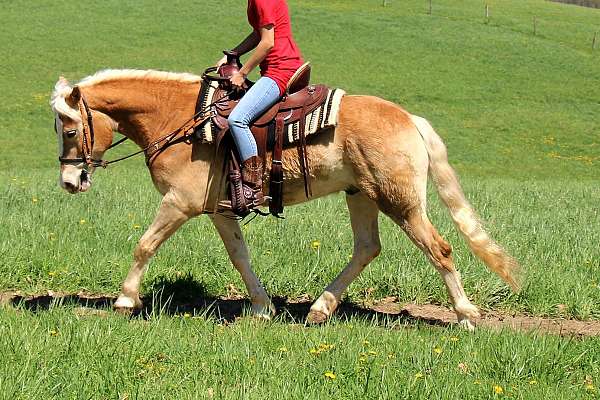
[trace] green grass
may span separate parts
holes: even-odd
[[[515,181],[489,179],[482,182],[466,180],[464,185],[472,201],[485,220],[491,233],[524,265],[527,285],[521,294],[515,295],[471,255],[455,230],[446,211],[431,192],[430,212],[432,219],[455,248],[455,259],[462,273],[466,291],[483,308],[500,308],[540,315],[565,315],[584,319],[600,317],[600,232],[588,219],[597,212],[600,188],[564,181],[556,188],[556,181],[532,184]],[[0,288],[36,293],[47,289],[72,292],[80,291],[116,293],[130,265],[135,244],[152,218],[159,198],[148,180],[134,181],[115,170],[98,173],[92,191],[76,196],[59,192],[53,185],[42,189],[31,183],[54,180],[54,172],[36,172],[27,177],[11,177],[2,201],[11,212],[0,216],[0,223],[8,228],[1,233],[0,258],[5,266],[0,278]],[[258,219],[243,228],[250,247],[255,270],[273,295],[296,297],[304,293],[316,297],[344,266],[352,252],[352,235],[342,195],[287,209],[287,220]],[[392,295],[406,301],[448,303],[444,286],[439,276],[421,253],[389,219],[381,217],[382,253],[349,289],[348,296],[351,301],[362,302]],[[157,279],[190,272],[212,296],[222,294],[230,283],[243,289],[243,283],[229,261],[221,241],[207,218],[199,218],[188,223],[163,246],[152,263],[145,282],[150,284]],[[318,251],[311,247],[313,239],[321,242]],[[559,312],[557,304],[563,304],[567,307]],[[280,240],[270,240],[274,231]],[[315,214],[331,216],[314,218]]]
[[[465,191],[491,232],[523,265],[527,277],[524,291],[516,296],[467,251],[433,191],[429,194],[431,219],[451,244],[469,296],[481,308],[584,319],[600,319],[600,231],[598,223],[600,192],[600,48],[591,50],[593,34],[600,29],[600,10],[532,0],[472,1],[433,0],[433,15],[427,15],[428,1],[390,1],[385,9],[379,1],[290,1],[296,37],[306,58],[313,62],[313,80],[346,89],[350,93],[379,95],[429,119],[448,145],[450,160],[461,176]],[[59,304],[49,310],[0,309],[0,397],[20,398],[204,398],[211,387],[216,398],[492,398],[494,385],[517,398],[597,398],[598,391],[584,388],[588,376],[598,387],[599,339],[577,340],[522,333],[481,331],[473,335],[417,322],[338,318],[322,328],[306,328],[291,324],[284,315],[269,325],[243,320],[224,327],[209,317],[181,318],[157,311],[148,320],[123,318],[115,315],[76,317],[70,304]],[[0,290],[117,293],[131,262],[133,248],[156,210],[159,199],[140,158],[97,173],[90,193],[72,197],[57,187],[56,141],[47,99],[60,73],[74,81],[103,68],[146,68],[198,72],[218,58],[220,49],[234,45],[246,32],[244,8],[239,1],[203,2],[110,1],[85,5],[60,1],[14,2],[3,6],[0,34],[6,55],[0,62]],[[258,220],[244,227],[255,269],[271,295],[281,296],[318,295],[346,263],[352,248],[351,228],[341,195],[286,209],[286,221]],[[347,299],[360,304],[391,295],[408,302],[449,304],[440,277],[397,227],[381,217],[382,253],[349,289]],[[203,217],[184,226],[157,254],[144,281],[143,294],[150,297],[160,282],[191,275],[200,294],[223,295],[229,285],[244,288],[209,221]],[[359,361],[365,337],[376,354],[365,364]],[[337,347],[316,357],[308,351],[324,342]],[[490,4],[491,20],[484,21],[484,4]],[[322,374],[332,370],[338,378],[329,382]],[[266,240],[274,231],[281,237],[277,242]],[[469,373],[462,374],[457,364],[467,364]],[[537,18],[537,36],[532,33],[533,16]],[[439,357],[431,350],[438,345],[444,350]],[[317,251],[311,247],[312,240],[321,242]],[[129,144],[116,155],[134,149]]]
[[[7,325],[0,326],[0,376],[1,397],[8,399],[49,398],[210,398],[209,392],[222,399],[307,398],[493,398],[495,385],[513,398],[594,398],[595,390],[587,382],[600,374],[599,339],[565,340],[550,336],[509,332],[493,333],[483,331],[473,334],[450,328],[437,328],[396,320],[334,319],[328,326],[308,328],[283,321],[265,323],[244,319],[230,325],[223,325],[205,317],[152,315],[149,320],[137,319],[129,320],[113,314],[103,317],[75,315],[71,306],[63,304],[37,314],[23,309],[4,311],[3,319]]]

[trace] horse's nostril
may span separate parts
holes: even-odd
[[[74,192],[77,188],[75,185],[69,182],[64,182],[65,189],[70,192]]]

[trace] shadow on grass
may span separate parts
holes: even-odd
[[[187,274],[176,278],[160,277],[151,284],[148,293],[142,297],[144,307],[134,313],[133,317],[149,318],[159,314],[173,316],[185,314],[198,315],[225,323],[230,323],[250,313],[251,304],[248,299],[238,294],[221,297],[208,295],[203,284],[193,279],[191,275]],[[13,306],[24,308],[32,312],[39,312],[62,306],[75,306],[104,311],[112,306],[116,298],[112,296],[77,294],[68,295],[12,296],[9,301]],[[418,323],[441,326],[449,326],[447,322],[436,319],[411,315],[408,311],[399,309],[376,310],[345,301],[338,308],[335,315],[338,320],[363,319],[382,325],[412,325]],[[275,295],[272,300],[277,310],[277,320],[284,323],[305,323],[312,301],[307,298],[293,300]]]

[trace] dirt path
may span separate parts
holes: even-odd
[[[492,311],[483,312],[483,317],[477,322],[478,326],[496,330],[507,329],[519,331],[534,331],[565,336],[589,337],[600,336],[600,320],[584,321],[555,318],[546,318]],[[407,321],[420,321],[434,325],[448,326],[457,322],[455,313],[446,307],[430,304],[423,305],[398,303],[394,297],[380,299],[373,306],[365,307],[346,302],[339,306],[338,314],[344,316],[375,316],[395,318]],[[112,295],[81,293],[55,293],[50,291],[46,294],[34,295],[23,295],[18,292],[0,292],[0,305],[20,305],[33,311],[48,309],[53,304],[75,304],[81,306],[74,311],[78,314],[89,314],[100,315],[108,313],[104,309],[110,307],[116,298]],[[188,312],[199,313],[225,321],[233,321],[243,315],[244,309],[249,306],[248,300],[240,295],[231,295],[227,297],[202,297],[193,301],[177,299],[171,299],[163,301],[147,298],[143,300],[146,305],[153,304],[167,314]],[[308,297],[289,299],[275,297],[273,301],[277,308],[278,314],[296,323],[303,322],[312,302]],[[151,312],[151,306],[147,306],[142,312]]]
[[[530,316],[519,314],[510,314],[493,311],[486,311],[476,326],[499,330],[506,329],[525,331],[536,331],[564,336],[600,336],[600,320],[584,321],[556,318],[546,318]],[[384,298],[371,308],[375,311],[386,314],[392,314],[406,312],[412,317],[445,324],[456,323],[457,319],[453,311],[443,306],[428,304],[423,305],[409,304],[400,304]]]

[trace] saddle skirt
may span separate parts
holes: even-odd
[[[289,95],[282,101],[278,102],[252,123],[251,129],[258,142],[265,139],[268,143],[272,143],[273,137],[261,138],[261,134],[263,130],[267,131],[268,137],[273,135],[272,129],[268,129],[278,114],[284,113],[283,147],[288,147],[301,141],[300,134],[301,127],[300,114],[303,104],[305,109],[304,136],[311,136],[326,128],[337,126],[339,109],[342,97],[347,93],[341,89],[331,89],[323,85],[311,85],[293,94]],[[216,102],[211,111],[213,114],[209,121],[196,129],[195,136],[204,143],[214,143],[219,132],[228,127],[227,118],[239,100],[228,99],[226,92],[219,88],[216,82],[202,82],[198,99],[197,109],[206,109],[211,103]]]

